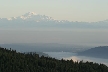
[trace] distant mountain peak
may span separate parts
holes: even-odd
[[[6,19],[9,20],[18,20],[16,19],[21,20],[34,21],[38,22],[43,21],[53,21],[55,20],[51,17],[44,15],[40,15],[34,12],[27,12],[29,13],[25,13],[25,14],[18,17],[13,17]]]
[[[29,12],[23,15],[24,16],[29,16],[38,15],[34,12]]]
[[[28,12],[20,16],[17,17],[10,17],[10,18],[0,18],[0,20],[8,20],[8,21],[14,21],[14,20],[17,21],[18,20],[18,21],[35,21],[35,22],[48,22],[51,21],[55,23],[68,23],[69,24],[69,23],[74,23],[75,24],[75,23],[80,23],[80,24],[92,24],[93,23],[95,26],[96,24],[101,25],[103,27],[103,25],[102,25],[103,23],[106,25],[108,23],[108,19],[105,20],[99,21],[98,22],[79,22],[79,21],[57,20],[57,19],[53,19],[52,17],[45,15],[38,14],[36,12]],[[106,26],[104,26],[106,28]],[[96,27],[98,27],[96,26]],[[94,23],[95,23],[95,24]],[[80,26],[79,26],[80,27]],[[108,26],[107,27],[108,27]],[[101,27],[100,28],[101,28]]]

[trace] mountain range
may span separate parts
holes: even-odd
[[[107,29],[108,27],[108,20],[101,21],[97,22],[90,22],[92,23],[86,22],[77,22],[79,21],[74,22],[65,20],[56,20],[51,17],[44,15],[37,14],[34,12],[29,12],[25,14],[17,17],[5,18],[0,18],[0,29],[13,29],[11,28],[16,29],[26,29],[30,28],[28,29],[44,28],[63,28],[70,29],[68,28],[73,29],[75,28],[76,29]]]

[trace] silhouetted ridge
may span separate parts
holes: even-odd
[[[101,46],[93,48],[92,48],[88,50],[78,53],[78,55],[90,56],[93,57],[104,58],[108,59],[108,46]]]
[[[73,60],[66,60],[68,61],[61,59],[63,60],[58,60],[54,58],[46,57],[43,56],[39,57],[39,55],[35,53],[26,53],[28,54],[16,52],[15,50],[11,50],[11,49],[9,50],[5,48],[0,48],[0,72],[108,72],[108,67],[106,65],[102,64],[95,63],[91,62],[82,62],[84,61],[77,62],[73,62]]]

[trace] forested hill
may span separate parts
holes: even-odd
[[[93,48],[92,48],[82,52],[79,52],[78,55],[88,56],[92,57],[103,58],[108,59],[108,46],[101,46]]]
[[[0,46],[0,72],[108,72],[108,67],[106,65],[102,64],[95,63],[91,62],[85,62],[81,61],[79,62],[73,62],[73,60],[58,60],[53,58],[41,56],[40,58],[39,55],[34,53],[30,53],[26,54],[17,52],[14,50],[9,49],[11,50],[9,50],[5,48],[1,48]]]

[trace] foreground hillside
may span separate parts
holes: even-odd
[[[108,59],[108,46],[100,46],[98,47],[93,48],[83,51],[84,52],[79,52],[78,55],[89,56],[91,57],[102,58]]]
[[[85,63],[82,61],[78,62],[80,63],[76,62],[73,62],[73,60],[66,60],[68,61],[61,59],[63,60],[59,60],[52,58],[41,56],[40,58],[39,55],[35,53],[28,53],[28,54],[16,52],[15,50],[11,50],[11,49],[9,50],[5,48],[0,48],[0,72],[108,72],[108,68],[107,66],[103,64],[99,64],[91,62],[85,62]]]

